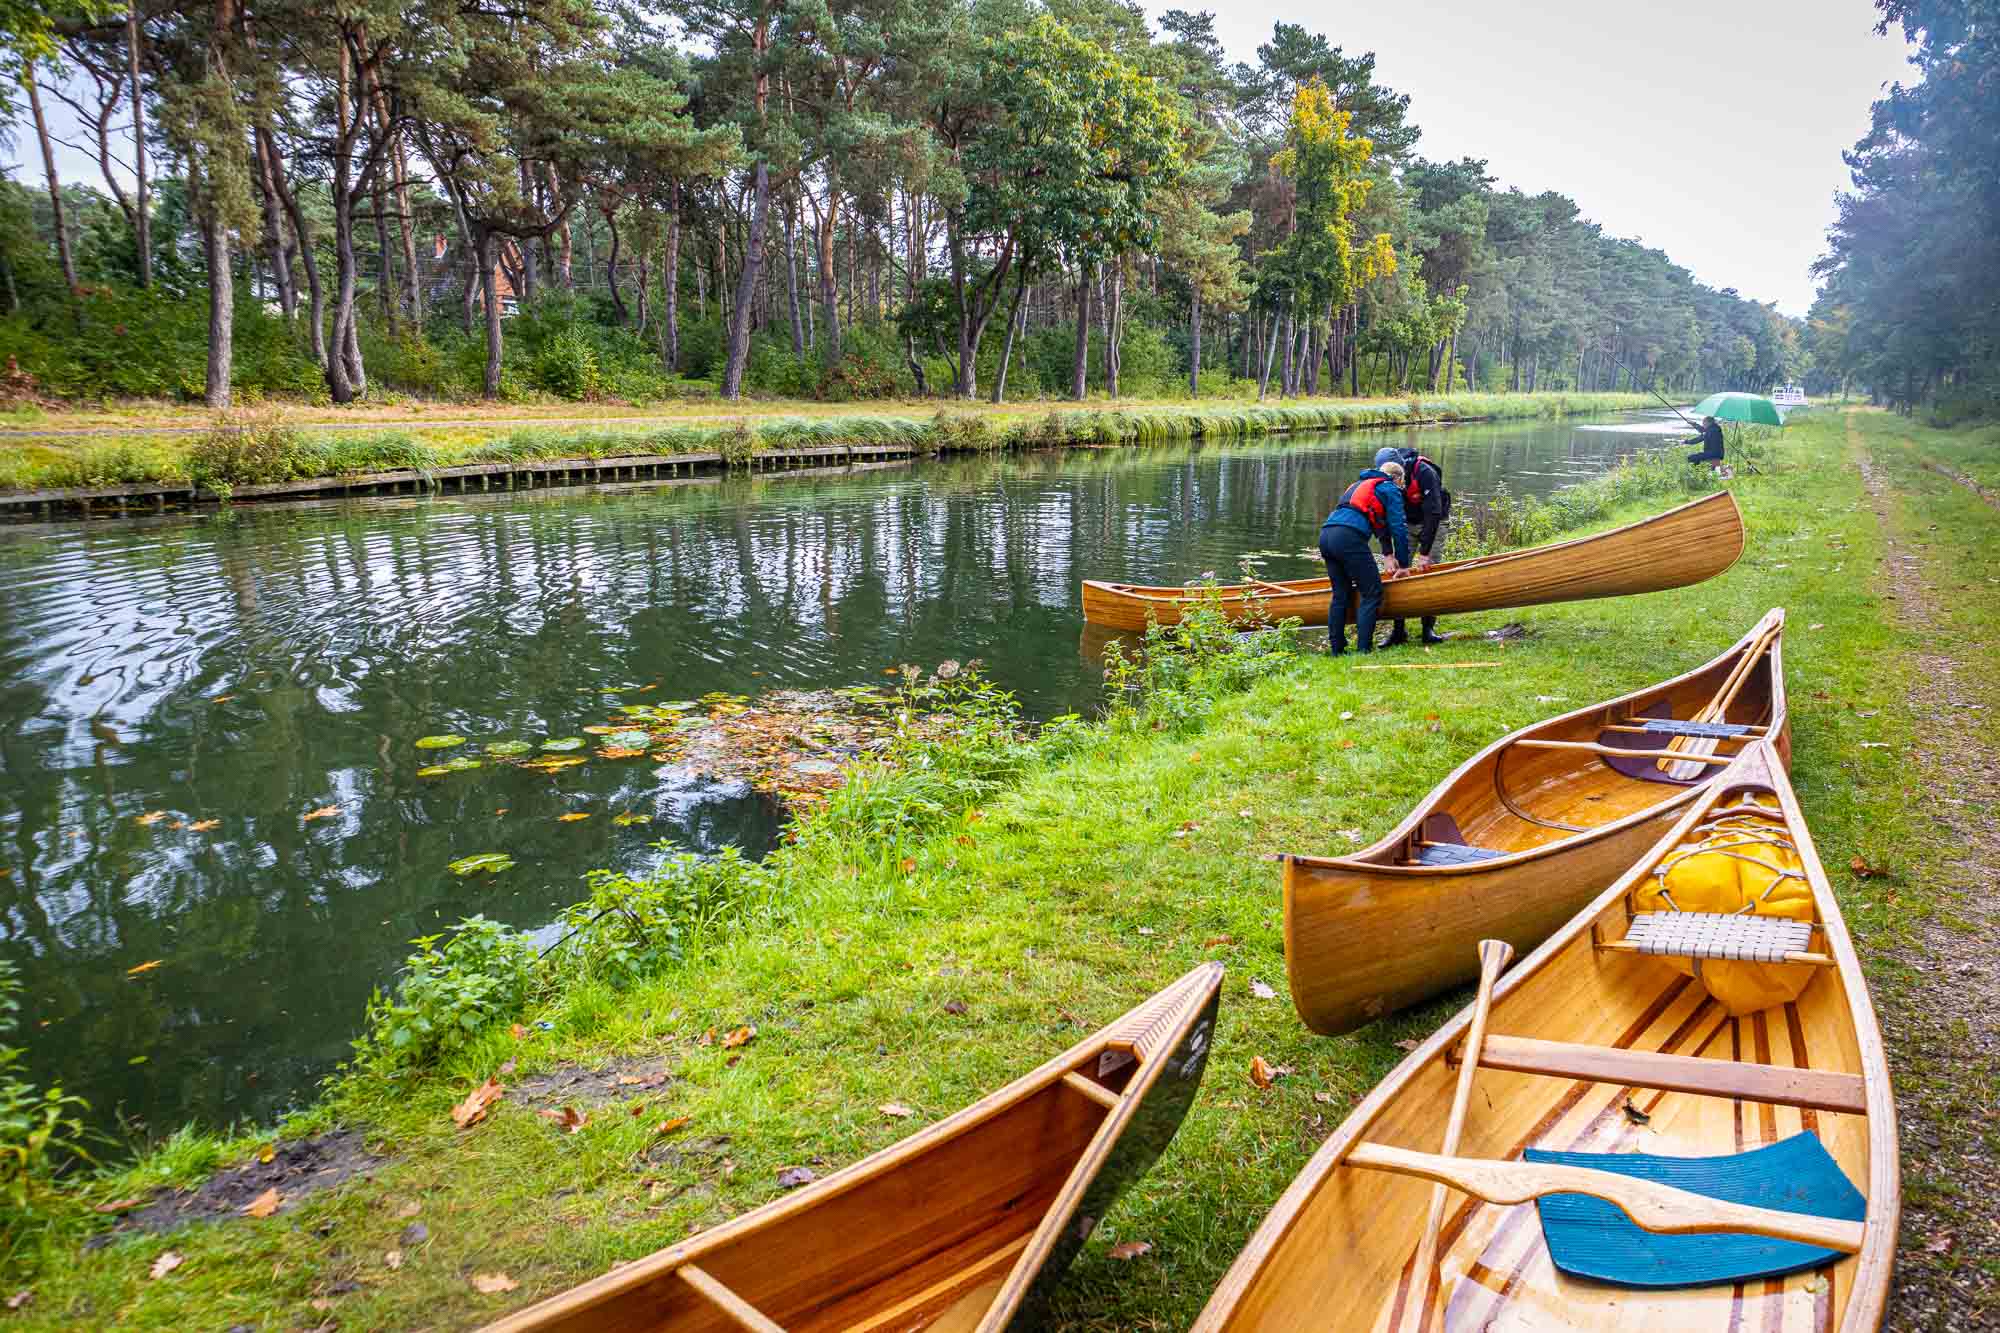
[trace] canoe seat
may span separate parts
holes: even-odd
[[[1450,866],[1476,863],[1507,855],[1503,851],[1462,844],[1434,843],[1426,842],[1419,847],[1416,863],[1425,866]]]
[[[1800,960],[1796,956],[1809,950],[1814,923],[1782,917],[1734,913],[1683,912],[1641,912],[1634,915],[1624,942],[1630,952],[1691,958],[1774,963]]]

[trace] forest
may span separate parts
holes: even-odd
[[[909,398],[1259,397],[1472,390],[1757,389],[1800,378],[1812,361],[1802,324],[1732,290],[1714,290],[1643,242],[1608,235],[1563,194],[1500,188],[1481,159],[1427,160],[1410,100],[1379,79],[1374,58],[1282,21],[1248,64],[1229,58],[1207,13],[1168,11],[1156,21],[1116,0],[516,0],[138,3],[0,1],[0,111],[23,165],[0,185],[0,394],[18,401],[375,399]],[[65,179],[59,159],[96,162],[98,180]]]
[[[1810,314],[1809,338],[1823,379],[1864,383],[1879,398],[1902,409],[1931,406],[1944,423],[2000,414],[2000,4],[1993,0],[1878,0],[1881,33],[1898,27],[1915,49],[1916,82],[1893,87],[1874,105],[1871,129],[1846,156],[1855,188],[1843,196],[1827,254],[1817,267],[1824,286]]]

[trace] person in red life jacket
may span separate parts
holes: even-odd
[[[1393,460],[1361,471],[1358,481],[1347,489],[1320,529],[1320,549],[1331,585],[1328,627],[1330,652],[1337,656],[1346,650],[1346,616],[1351,598],[1356,606],[1357,649],[1366,654],[1374,649],[1373,632],[1383,593],[1382,572],[1393,576],[1410,558],[1404,507],[1403,468],[1399,462]],[[1394,548],[1385,570],[1379,572],[1369,545],[1371,537],[1380,537],[1386,550]]]
[[[1403,491],[1407,522],[1415,528],[1411,543],[1416,553],[1412,569],[1419,572],[1434,562],[1433,552],[1443,524],[1450,514],[1451,496],[1443,484],[1441,468],[1416,450],[1385,447],[1376,454],[1377,466],[1392,458],[1403,464],[1405,480]],[[1441,643],[1450,636],[1436,633],[1436,616],[1425,616],[1421,624],[1421,642],[1427,645]],[[1381,646],[1392,647],[1408,643],[1406,622],[1400,617],[1392,622],[1391,633]]]

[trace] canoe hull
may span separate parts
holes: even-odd
[[[729,1298],[793,1333],[857,1329],[987,1332],[1033,1325],[1094,1221],[1170,1142],[1199,1086],[1213,1034],[1223,968],[1208,963],[1028,1075],[895,1145],[687,1241],[654,1253],[494,1323],[500,1333],[534,1330],[670,1330],[674,1333],[720,1333],[745,1326],[727,1312]]]
[[[1739,508],[1730,493],[1722,491],[1611,531],[1543,547],[1439,565],[1385,582],[1383,618],[1437,616],[1661,591],[1701,582],[1732,567],[1744,548],[1745,533]],[[1174,625],[1196,598],[1187,588],[1137,585],[1090,580],[1081,585],[1085,621],[1111,629],[1138,632],[1153,622]],[[1308,625],[1325,625],[1329,612],[1329,582],[1321,578],[1271,583],[1260,588],[1229,584],[1217,589],[1219,608],[1235,623],[1267,614],[1272,621],[1293,617]]]
[[[1483,938],[1505,939],[1521,954],[1533,948],[1634,863],[1662,836],[1702,788],[1632,780],[1590,755],[1568,750],[1518,750],[1520,741],[1587,741],[1600,737],[1605,722],[1649,711],[1686,719],[1709,698],[1762,635],[1769,643],[1728,716],[1731,722],[1763,725],[1781,758],[1790,758],[1789,724],[1783,684],[1782,610],[1774,610],[1726,653],[1681,677],[1521,729],[1470,758],[1383,839],[1346,857],[1285,856],[1283,878],[1287,972],[1296,1010],[1311,1030],[1334,1036],[1472,981],[1478,972],[1474,947]],[[1447,816],[1474,844],[1509,851],[1500,858],[1446,866],[1404,864],[1439,816]],[[1566,823],[1615,814],[1580,832],[1541,826],[1514,816],[1516,808]]]
[[[1343,1311],[1339,1327],[1366,1330],[1413,1329],[1428,1308],[1431,1328],[1558,1328],[1576,1331],[1755,1328],[1783,1333],[1865,1333],[1881,1324],[1901,1209],[1895,1109],[1880,1037],[1857,958],[1777,755],[1759,741],[1732,772],[1703,790],[1659,843],[1498,983],[1457,1157],[1515,1163],[1527,1149],[1728,1157],[1812,1132],[1866,1201],[1858,1252],[1788,1276],[1674,1289],[1626,1287],[1569,1278],[1554,1269],[1534,1204],[1493,1204],[1449,1193],[1434,1277],[1414,1271],[1432,1188],[1423,1180],[1344,1164],[1361,1142],[1437,1154],[1443,1141],[1472,1007],[1454,1016],[1396,1067],[1319,1149],[1260,1226],[1193,1327],[1199,1333],[1327,1327],[1324,1311]],[[1826,958],[1794,1001],[1733,1017],[1670,960],[1597,947],[1625,934],[1631,889],[1722,800],[1747,792],[1776,797],[1808,873]]]

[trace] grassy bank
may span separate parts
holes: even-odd
[[[1389,400],[1328,399],[1261,405],[1245,403],[1124,402],[1056,409],[1044,403],[1009,405],[902,403],[862,413],[794,403],[758,403],[728,414],[674,415],[580,423],[526,424],[518,412],[486,419],[455,408],[433,409],[430,426],[420,417],[387,429],[333,431],[324,411],[275,407],[251,409],[208,423],[179,418],[121,421],[114,436],[0,438],[0,491],[170,481],[228,485],[301,480],[405,468],[428,469],[466,463],[717,452],[745,462],[758,452],[838,444],[900,444],[926,451],[1153,443],[1179,439],[1231,439],[1434,421],[1544,418],[1632,409],[1654,401],[1636,394],[1460,394]]]
[[[1274,850],[1323,850],[1373,838],[1469,752],[1505,731],[1707,660],[1774,604],[1788,607],[1797,785],[1883,1004],[1895,1004],[1917,933],[1948,900],[1925,868],[1943,859],[1943,832],[1909,796],[1911,638],[1871,580],[1884,548],[1837,417],[1789,430],[1768,474],[1734,482],[1752,531],[1744,560],[1709,584],[1649,597],[1460,618],[1443,660],[1497,660],[1481,671],[1377,671],[1223,638],[1155,667],[1142,703],[1101,724],[1062,723],[1021,741],[994,700],[928,675],[912,683],[914,711],[948,703],[952,726],[910,738],[907,765],[863,772],[761,870],[669,871],[652,881],[598,886],[676,929],[672,937],[602,934],[529,970],[484,947],[419,969],[434,985],[397,1003],[475,1020],[446,1039],[440,1023],[396,1046],[397,1016],[384,1007],[353,1073],[282,1131],[286,1140],[351,1127],[378,1156],[364,1177],[284,1203],[278,1212],[80,1247],[111,1221],[91,1208],[257,1159],[272,1137],[181,1136],[125,1172],[73,1187],[12,1227],[9,1260],[24,1326],[122,1322],[137,1326],[469,1326],[773,1198],[779,1169],[806,1164],[822,1174],[943,1115],[1038,1062],[1204,958],[1230,967],[1208,1081],[1172,1149],[1097,1229],[1065,1285],[1063,1328],[1184,1328],[1284,1184],[1354,1101],[1453,1006],[1444,1001],[1337,1040],[1310,1036],[1286,1003]],[[618,1063],[671,1076],[594,1094],[532,1092],[544,1075]],[[472,1130],[456,1129],[449,1108],[503,1066],[510,1093]],[[536,1112],[571,1102],[590,1118],[569,1135]],[[1245,1075],[1253,1056],[1293,1071],[1261,1091]],[[1512,619],[1531,632],[1503,643],[1471,636]],[[1856,856],[1893,873],[1864,881],[1837,871]],[[706,1036],[748,1025],[756,1037],[733,1051]],[[519,1287],[482,1295],[470,1279],[501,1272]],[[1967,581],[1969,602],[2000,605],[2000,586]],[[1127,1263],[1107,1257],[1125,1239],[1153,1246]],[[1634,515],[1632,507],[1579,517],[1605,525]],[[915,1122],[882,1114],[890,1102],[916,1109]],[[1993,520],[1952,510],[1952,525]]]

